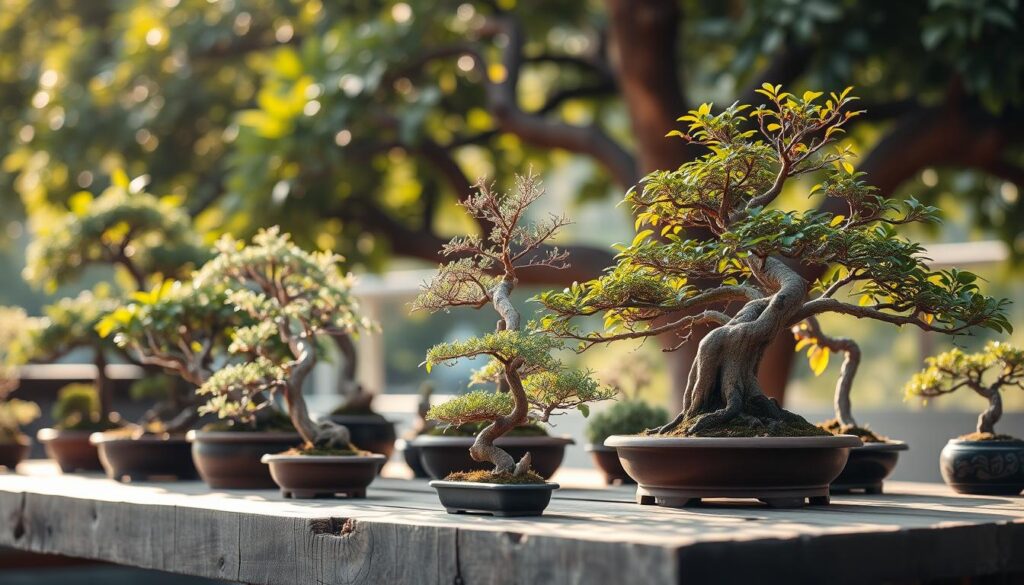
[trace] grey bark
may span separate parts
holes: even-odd
[[[977,423],[977,432],[995,434],[994,425],[1001,418],[1003,410],[1001,395],[999,391],[991,387],[987,392],[987,396],[989,404],[985,411],[979,415]]]
[[[834,393],[834,409],[835,417],[842,426],[856,426],[857,424],[853,416],[850,397],[852,386],[861,358],[861,351],[855,341],[849,338],[831,337],[825,334],[821,329],[817,319],[812,317],[802,321],[808,325],[808,336],[816,339],[819,346],[827,348],[833,352],[840,352],[844,353],[844,359]],[[799,326],[793,326],[793,333],[799,339],[803,333],[799,331]]]
[[[296,335],[289,334],[286,339],[295,358],[285,385],[284,397],[290,420],[307,444],[324,448],[347,449],[350,444],[350,434],[346,427],[325,420],[317,424],[312,420],[302,393],[303,384],[316,363],[316,351],[315,344],[307,338]]]

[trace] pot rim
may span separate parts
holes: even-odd
[[[909,445],[903,441],[889,439],[884,442],[863,442],[863,445],[859,447],[854,447],[854,449],[865,451],[877,451],[881,452],[896,451],[904,451],[909,450]]]
[[[35,438],[41,442],[47,442],[64,438],[88,438],[97,431],[69,430],[62,430],[50,427],[46,427],[38,430]]]
[[[843,435],[800,437],[669,437],[614,435],[605,440],[605,446],[621,448],[718,448],[766,449],[805,448],[848,448],[859,447],[864,444],[858,437],[851,435]]]
[[[495,440],[495,445],[499,447],[531,447],[565,445],[575,444],[575,440],[571,436],[563,435],[559,436],[538,436],[512,437],[504,436]],[[406,443],[419,447],[444,446],[462,446],[469,447],[475,442],[475,437],[453,436],[421,435]]]
[[[328,414],[321,417],[321,420],[330,420],[335,418],[342,419],[348,418],[357,419],[366,419],[365,423],[374,423],[395,425],[397,422],[380,414]]]
[[[107,432],[95,432],[89,435],[90,443],[96,445],[107,443],[126,442],[148,444],[185,444],[188,442],[184,437],[176,435],[163,435],[159,436],[149,435],[143,435],[138,437],[122,436],[112,436],[107,434]]]
[[[1002,440],[983,440],[979,441],[973,440],[967,440],[956,438],[948,440],[947,445],[962,445],[978,447],[979,446],[1008,446],[1019,447],[1024,445],[1024,439]]]
[[[388,458],[383,455],[374,453],[369,455],[294,455],[272,454],[265,454],[260,458],[261,463],[282,462],[323,463],[359,464],[379,461],[386,462]]]
[[[190,430],[186,435],[186,440],[191,443],[199,441],[226,443],[260,442],[267,441],[281,441],[295,439],[302,441],[301,435],[297,432],[273,431],[212,431]]]
[[[617,452],[616,448],[597,443],[591,443],[587,442],[584,446],[585,451],[590,452],[602,452],[606,453]]]
[[[545,482],[542,484],[504,484],[477,482],[456,481],[442,480],[431,480],[428,485],[435,488],[442,487],[442,488],[473,489],[499,491],[528,491],[551,490],[560,489],[560,484],[553,482]]]

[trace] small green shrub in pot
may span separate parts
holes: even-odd
[[[633,482],[623,467],[614,448],[604,446],[604,440],[613,435],[635,435],[651,429],[658,429],[669,422],[669,412],[664,408],[650,405],[634,396],[618,401],[608,408],[591,415],[586,431],[588,442],[586,449],[590,452],[595,464],[602,472],[607,484]]]
[[[95,432],[113,429],[121,426],[120,418],[116,413],[104,414],[101,408],[99,393],[94,385],[90,384],[76,383],[64,386],[58,391],[57,398],[51,410],[51,416],[54,421],[54,428],[59,430],[70,431]]]

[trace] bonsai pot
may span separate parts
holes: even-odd
[[[352,498],[364,498],[366,494],[366,487],[372,482],[388,458],[380,454],[331,456],[309,455],[270,454],[262,456],[261,461],[269,466],[270,475],[279,487],[284,498],[305,499],[343,495]]]
[[[16,468],[17,464],[24,460],[27,456],[31,445],[31,441],[29,437],[20,433],[14,442],[0,442],[0,465],[12,471]]]
[[[108,477],[120,481],[171,480],[189,480],[197,478],[197,471],[193,462],[188,441],[183,437],[173,436],[169,437],[144,435],[134,438],[119,434],[93,433],[90,437],[90,441],[97,446],[100,460]]]
[[[55,460],[63,473],[84,472],[102,472],[103,468],[99,458],[97,447],[90,442],[91,431],[60,430],[52,428],[43,428],[38,431],[37,440],[44,445],[48,457]]]
[[[998,495],[1019,495],[1024,489],[1024,440],[986,441],[975,441],[951,439],[942,450],[940,457],[940,470],[945,481],[955,492],[967,494]]]
[[[494,466],[487,462],[476,462],[470,457],[469,450],[476,437],[422,435],[412,440],[410,444],[420,449],[420,459],[424,468],[431,478],[438,480],[443,479],[452,473],[464,471],[489,470]],[[575,442],[569,437],[537,436],[502,436],[493,443],[503,449],[517,461],[527,452],[531,453],[533,470],[544,478],[549,479],[557,471],[563,460],[566,446]]]
[[[328,417],[330,421],[347,427],[350,433],[352,444],[360,449],[383,455],[388,458],[393,454],[395,446],[396,435],[394,423],[378,414],[333,414]]]
[[[676,507],[698,504],[702,498],[755,498],[773,507],[800,507],[808,501],[813,505],[829,503],[829,485],[841,472],[846,464],[850,449],[862,445],[859,438],[849,435],[809,437],[724,438],[632,436],[617,435],[608,438],[604,445],[616,448],[624,470],[638,482],[637,503]]]
[[[503,517],[526,516],[540,516],[549,503],[553,490],[558,488],[559,484],[548,482],[541,484],[503,484],[435,480],[428,483],[435,488],[442,504],[448,513],[454,514],[475,512]]]
[[[191,444],[191,454],[199,475],[208,486],[217,489],[272,489],[276,486],[268,468],[261,460],[264,455],[283,451],[301,444],[303,440],[298,433],[280,432],[254,432],[240,431],[232,432],[190,431],[186,437]]]
[[[423,466],[421,458],[421,452],[419,447],[411,444],[411,442],[400,438],[396,443],[397,449],[402,453],[404,461],[412,471],[415,478],[422,479],[431,477]]]
[[[908,450],[907,444],[901,441],[890,441],[883,442],[865,442],[862,446],[850,448],[848,461],[841,473],[832,483],[830,488],[831,494],[848,493],[855,491],[862,491],[866,494],[881,494],[883,490],[883,480],[890,475],[898,460],[900,452]]]
[[[620,484],[632,484],[637,483],[626,472],[619,459],[616,449],[598,444],[589,443],[585,446],[585,450],[589,452],[595,464],[603,474],[607,485]]]

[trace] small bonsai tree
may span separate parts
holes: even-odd
[[[496,391],[476,390],[430,408],[427,418],[456,426],[474,423],[485,423],[470,449],[472,460],[494,464],[494,471],[483,478],[460,476],[449,479],[472,479],[488,481],[544,481],[530,471],[529,453],[517,462],[506,452],[494,444],[495,440],[529,420],[545,422],[560,410],[575,408],[586,414],[589,402],[609,398],[613,392],[602,387],[585,372],[565,368],[551,353],[562,348],[562,342],[548,335],[524,331],[522,317],[510,298],[521,271],[536,267],[565,268],[566,254],[556,248],[544,253],[537,249],[569,222],[564,217],[554,216],[536,223],[527,223],[524,218],[527,208],[544,193],[535,176],[518,178],[516,190],[508,195],[499,193],[485,183],[477,183],[477,193],[462,203],[468,214],[492,227],[485,236],[456,237],[441,250],[445,256],[456,258],[441,265],[436,276],[426,284],[413,306],[414,310],[438,311],[458,307],[493,307],[499,316],[495,332],[461,341],[437,344],[428,351],[425,362],[428,371],[437,364],[451,365],[460,359],[487,356],[492,360],[474,375],[474,382],[496,382]]]
[[[622,398],[606,409],[592,415],[587,426],[586,433],[589,442],[596,445],[602,445],[607,437],[614,435],[630,435],[661,427],[668,423],[670,416],[665,408],[653,406],[644,401],[641,396],[644,390],[652,384],[651,372],[653,365],[649,359],[640,354],[628,354],[619,359],[607,372],[601,372],[605,381]]]
[[[977,325],[1000,331],[1011,328],[1002,312],[1006,302],[981,295],[971,273],[929,270],[921,257],[922,246],[897,236],[893,228],[906,223],[935,221],[937,210],[911,199],[898,203],[883,198],[849,162],[850,148],[832,148],[847,122],[858,115],[849,89],[827,96],[811,90],[798,97],[767,83],[759,91],[768,103],[757,107],[735,104],[716,114],[708,103],[680,118],[689,129],[670,133],[708,149],[708,153],[673,170],[654,171],[625,196],[636,214],[637,235],[629,246],[622,246],[616,264],[602,277],[539,297],[549,312],[541,321],[545,329],[563,338],[577,340],[581,351],[595,344],[676,334],[682,342],[695,327],[713,328],[700,344],[684,390],[682,411],[658,433],[688,436],[768,436],[816,435],[824,432],[765,397],[755,377],[766,346],[781,333],[809,318],[831,313],[955,335]],[[842,201],[845,213],[783,210],[771,206],[793,178],[811,174],[824,175],[809,192]],[[798,263],[831,266],[821,279],[809,284],[793,266]],[[576,324],[577,317],[604,315],[604,331],[582,331]],[[709,240],[685,238],[682,231],[693,228],[712,234]],[[838,293],[852,293],[860,302],[843,300]]]
[[[88,384],[75,383],[66,385],[58,391],[57,398],[51,410],[51,416],[55,421],[54,426],[57,430],[70,431],[96,432],[109,430],[120,426],[120,418],[115,414],[106,416],[101,407],[99,393],[94,385]]]
[[[927,359],[927,367],[914,375],[904,388],[906,396],[927,399],[952,393],[963,388],[969,388],[988,401],[988,405],[978,418],[975,432],[959,437],[966,440],[1016,440],[1012,436],[996,434],[995,426],[1003,414],[1002,391],[1011,388],[1024,389],[1024,349],[1002,342],[989,342],[981,352],[968,354],[957,348]]]

